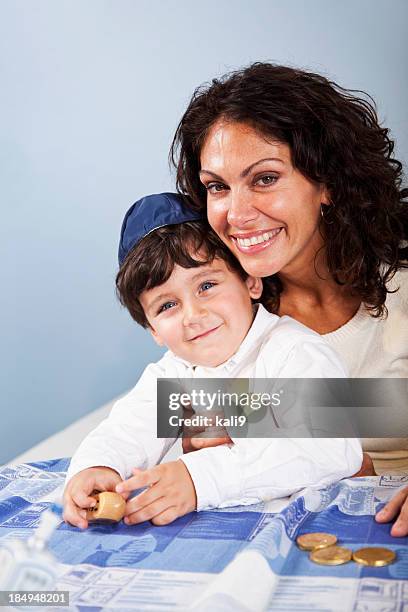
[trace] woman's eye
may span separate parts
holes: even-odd
[[[261,176],[257,180],[256,178],[255,184],[257,184],[267,186],[273,184],[278,180],[278,176],[270,174],[269,174]]]
[[[168,310],[175,306],[175,302],[166,302],[168,303],[164,303],[160,308],[159,307],[158,314],[167,310]]]
[[[216,285],[215,284],[215,283],[208,281],[206,281],[200,285],[200,290],[202,291],[206,291]]]
[[[208,192],[213,194],[218,193],[224,190],[225,189],[225,185],[221,183],[210,183],[206,185],[206,188]]]

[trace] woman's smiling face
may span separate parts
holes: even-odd
[[[282,142],[267,140],[247,124],[219,120],[210,129],[201,151],[201,165],[200,178],[207,190],[207,208],[209,222],[215,231],[236,256],[247,273],[261,278],[279,272],[300,275],[312,265],[316,254],[323,244],[323,239],[319,230],[320,218],[320,205],[329,203],[325,187],[309,180],[292,166],[290,147]]]

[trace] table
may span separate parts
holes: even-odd
[[[392,611],[408,611],[408,538],[391,538],[390,525],[375,523],[373,515],[400,487],[408,484],[408,476],[383,476],[348,479],[319,490],[305,489],[301,494],[281,502],[192,513],[167,526],[158,527],[146,522],[139,525],[94,525],[84,532],[62,522],[50,540],[50,549],[57,559],[59,589],[70,591],[71,610],[91,611],[120,610],[179,610],[191,607],[195,610],[249,610]],[[11,538],[27,538],[35,528],[43,511],[52,503],[60,500],[69,459],[64,458],[33,463],[0,467],[0,544]],[[353,562],[337,567],[320,566],[309,561],[308,554],[298,549],[294,541],[299,533],[325,531],[337,534],[340,543],[354,550],[365,545],[391,547],[397,554],[397,562],[384,568],[363,567]]]

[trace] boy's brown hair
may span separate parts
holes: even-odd
[[[194,268],[210,263],[216,258],[223,259],[230,270],[237,273],[244,281],[248,276],[238,261],[206,222],[192,221],[173,225],[168,225],[157,229],[146,235],[128,254],[116,277],[116,291],[121,304],[126,307],[134,320],[145,328],[150,327],[139,299],[142,292],[153,288],[166,282],[170,276],[176,264],[184,268]]]

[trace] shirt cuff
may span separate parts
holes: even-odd
[[[65,488],[70,480],[76,475],[80,472],[86,469],[98,467],[105,468],[109,468],[113,470],[118,473],[123,481],[127,476],[115,465],[105,462],[98,461],[90,461],[78,463],[69,466],[66,476],[64,487]]]
[[[227,445],[222,445],[215,447],[202,449],[185,454],[179,457],[187,467],[195,487],[197,499],[197,511],[217,507],[227,500],[241,498],[242,484],[241,470],[236,457]]]

